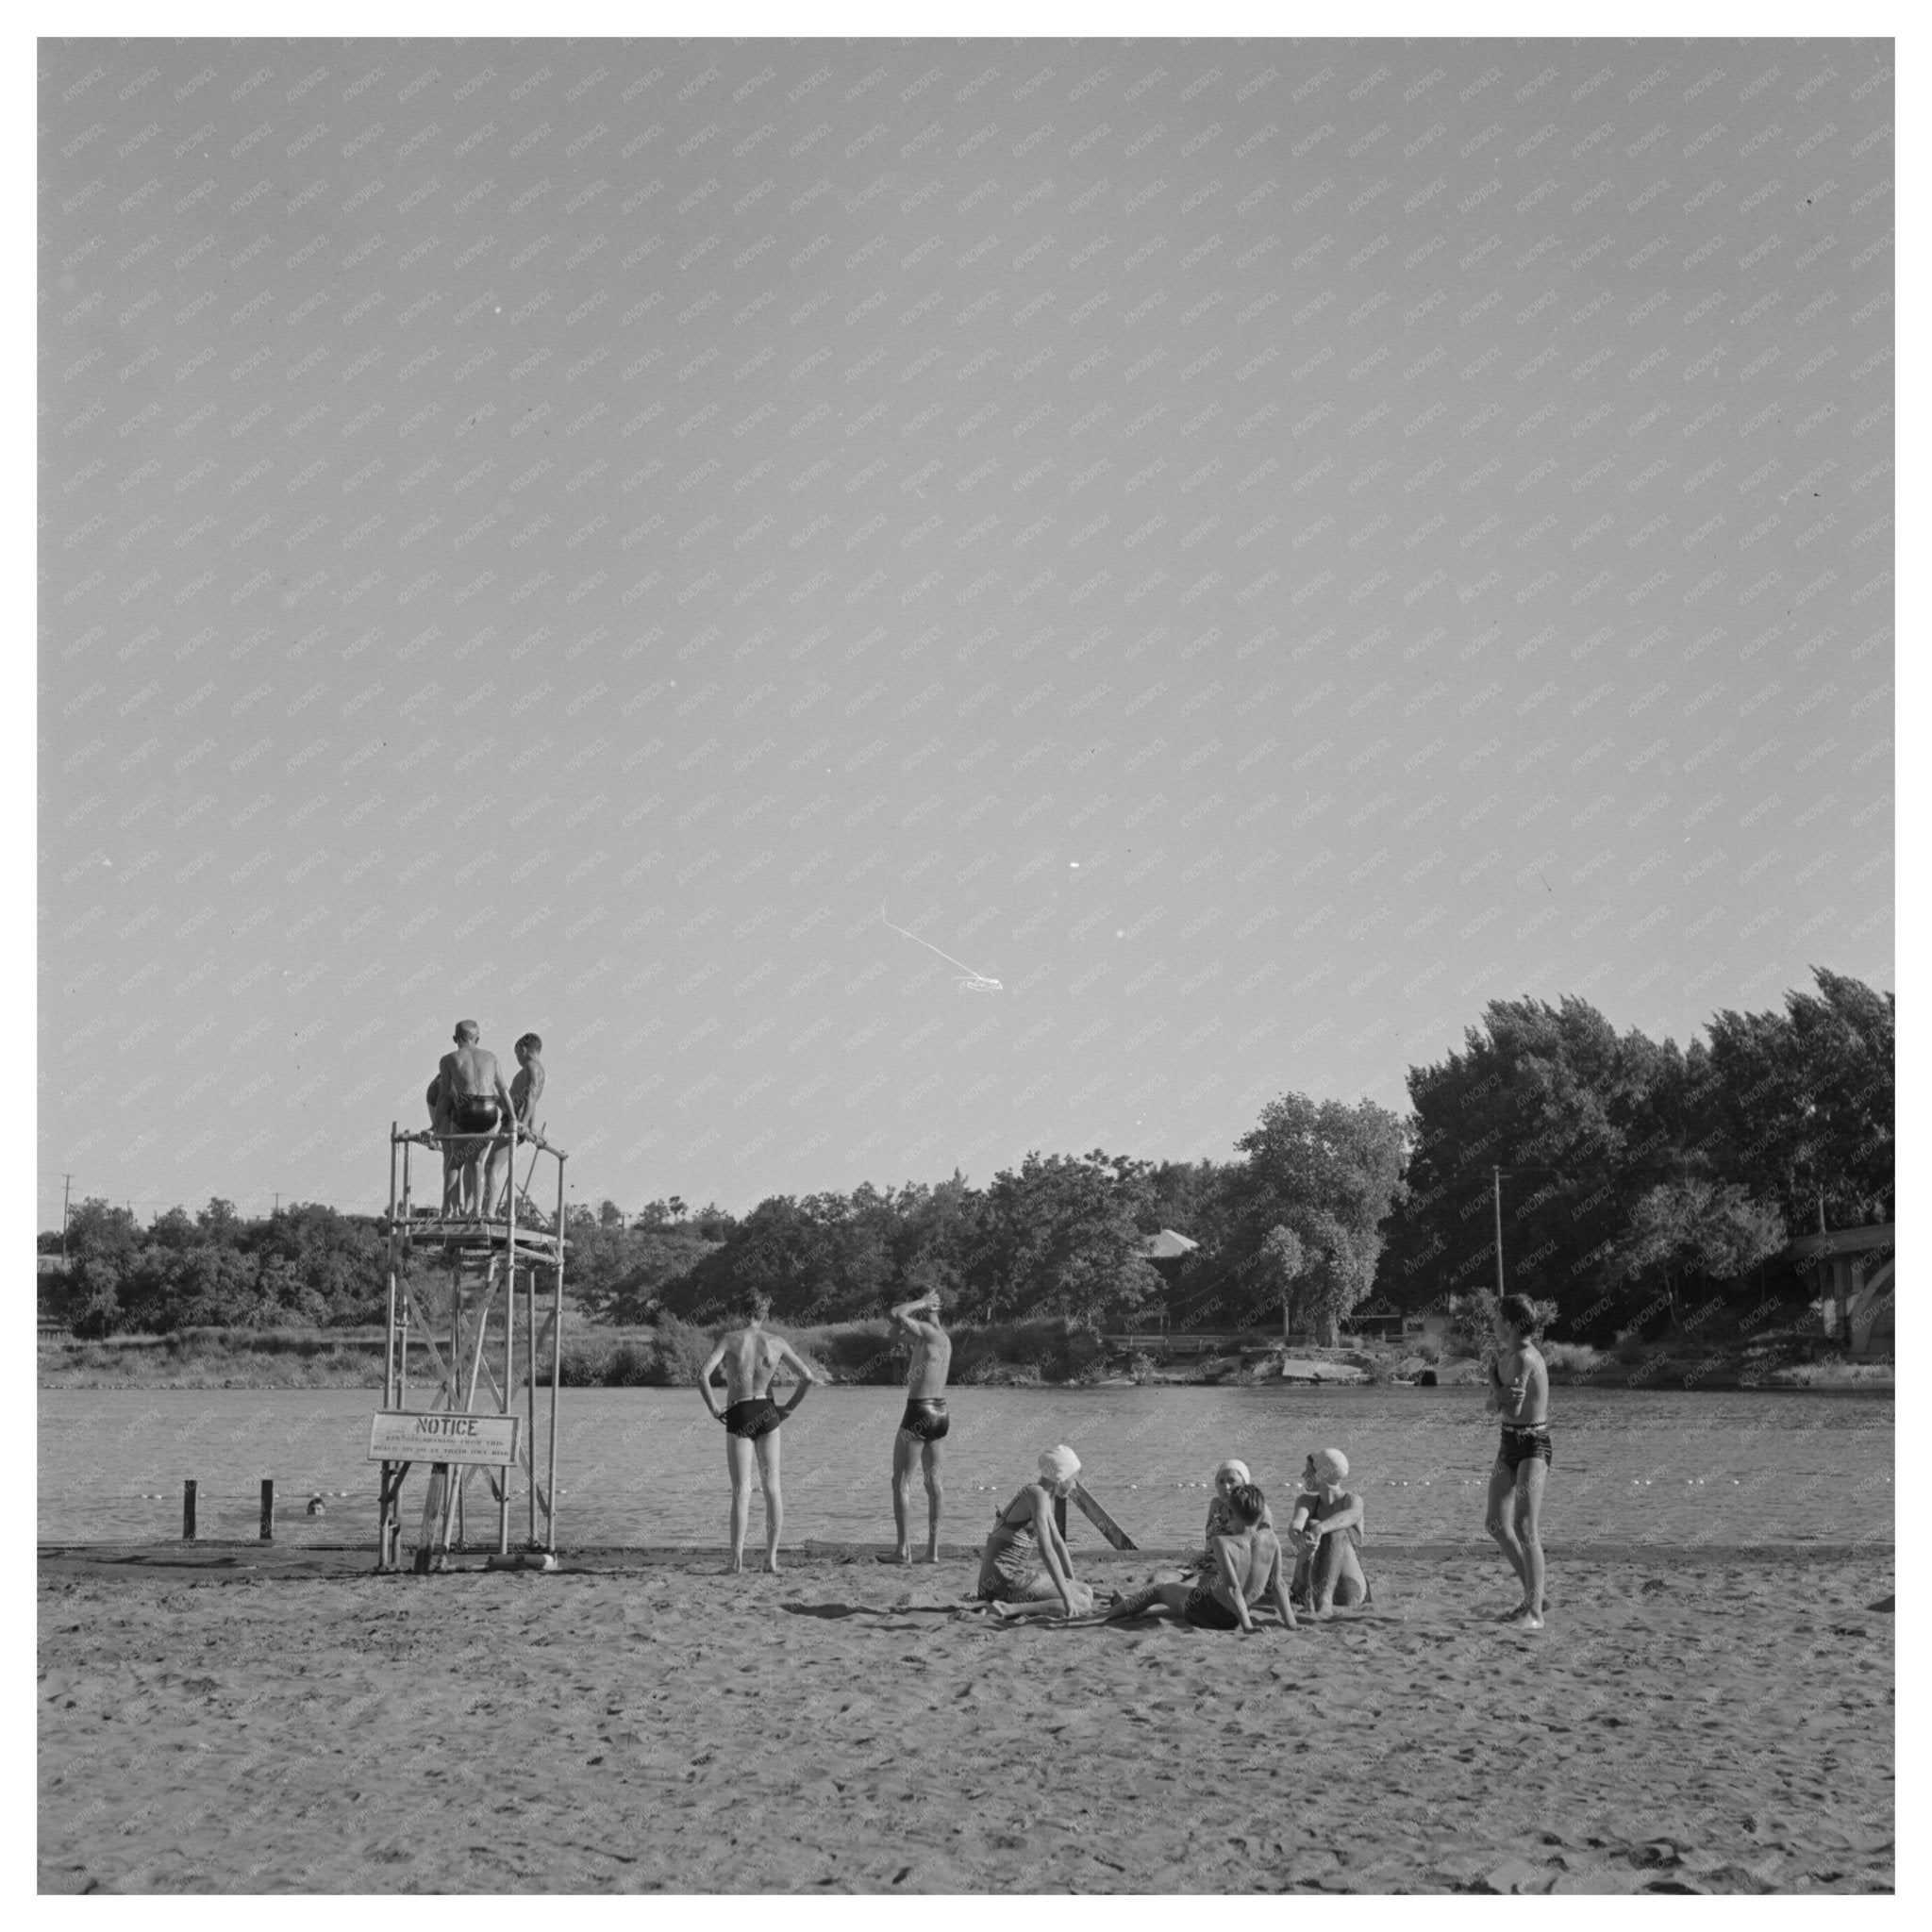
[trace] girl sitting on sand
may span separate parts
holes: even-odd
[[[1249,1483],[1233,1485],[1226,1497],[1225,1516],[1230,1527],[1215,1535],[1210,1545],[1215,1568],[1208,1578],[1154,1585],[1131,1595],[1117,1596],[1106,1621],[1113,1622],[1162,1611],[1195,1628],[1255,1633],[1252,1606],[1270,1599],[1285,1627],[1296,1628],[1296,1619],[1285,1587],[1283,1553],[1273,1530],[1266,1525],[1267,1505],[1262,1491]]]
[[[1081,1464],[1073,1450],[1061,1444],[1041,1455],[1039,1479],[1024,1486],[996,1516],[994,1526],[984,1546],[976,1596],[1005,1619],[1057,1614],[1072,1617],[1087,1614],[1094,1607],[1091,1589],[1074,1577],[1071,1555],[1055,1521],[1052,1503],[1073,1492]]]
[[[1205,1528],[1203,1552],[1191,1562],[1188,1573],[1208,1577],[1218,1574],[1214,1542],[1217,1537],[1238,1534],[1240,1526],[1230,1500],[1235,1488],[1253,1485],[1248,1466],[1237,1458],[1228,1458],[1216,1467],[1213,1481],[1215,1492],[1209,1502]],[[1271,1530],[1274,1526],[1271,1513],[1264,1502],[1260,1524]]]
[[[1310,1454],[1305,1464],[1302,1493],[1296,1498],[1289,1532],[1297,1551],[1291,1596],[1318,1618],[1326,1617],[1337,1604],[1348,1608],[1372,1603],[1372,1593],[1358,1558],[1365,1515],[1362,1496],[1341,1487],[1349,1472],[1348,1460],[1341,1449],[1331,1448]]]

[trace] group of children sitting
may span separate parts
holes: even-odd
[[[1165,1611],[1196,1627],[1254,1632],[1253,1608],[1271,1603],[1283,1624],[1296,1628],[1298,1609],[1315,1618],[1374,1601],[1359,1559],[1364,1516],[1362,1497],[1343,1487],[1350,1465],[1341,1451],[1330,1447],[1308,1456],[1282,1545],[1268,1502],[1244,1463],[1232,1457],[1218,1466],[1205,1529],[1205,1550],[1179,1577],[1115,1597],[1103,1622]],[[1076,1489],[1080,1461],[1062,1444],[1041,1456],[1039,1479],[1024,1486],[1000,1512],[983,1551],[977,1598],[1003,1619],[1045,1615],[1085,1619],[1100,1615],[1091,1587],[1078,1580],[1051,1506]]]

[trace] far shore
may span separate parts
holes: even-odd
[[[1409,1343],[1363,1342],[1327,1349],[1255,1335],[1202,1347],[1191,1338],[1106,1339],[1043,1323],[1057,1330],[1054,1348],[1043,1354],[1008,1330],[1001,1333],[1002,1350],[981,1353],[958,1386],[1070,1388],[1260,1386],[1430,1388],[1480,1382],[1481,1362],[1467,1357],[1438,1357]],[[39,1343],[38,1385],[42,1390],[380,1389],[384,1381],[381,1330],[196,1329],[171,1336],[126,1336],[96,1341],[43,1337]],[[1671,1340],[1611,1353],[1555,1342],[1548,1346],[1552,1387],[1892,1392],[1896,1383],[1891,1360],[1850,1362],[1819,1346],[1816,1338],[1781,1337],[1744,1342],[1696,1344]],[[653,1329],[609,1329],[586,1323],[572,1329],[563,1362],[565,1387],[686,1387],[691,1383]],[[897,1386],[904,1372],[876,1351],[868,1359],[846,1344],[868,1338],[844,1331],[791,1330],[791,1339],[834,1385]],[[411,1377],[429,1387],[429,1358],[412,1352]]]

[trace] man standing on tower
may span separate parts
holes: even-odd
[[[492,1136],[508,1124],[512,1103],[494,1054],[479,1046],[480,1029],[475,1020],[463,1019],[454,1028],[455,1050],[443,1056],[429,1096],[432,1112],[444,1123],[442,1132],[453,1135]],[[482,1217],[481,1167],[488,1142],[480,1139],[444,1141],[445,1212],[450,1212],[454,1192],[456,1211],[469,1218]]]

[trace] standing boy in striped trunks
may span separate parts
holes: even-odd
[[[903,1565],[912,1562],[910,1544],[911,1483],[914,1461],[922,1462],[928,1505],[927,1563],[938,1563],[942,1497],[941,1443],[950,1428],[945,1391],[953,1342],[939,1323],[941,1298],[937,1288],[891,1310],[893,1324],[912,1338],[912,1356],[908,1383],[908,1401],[894,1440],[891,1485],[897,1540],[895,1560]]]
[[[1531,1302],[1521,1294],[1503,1297],[1492,1324],[1497,1349],[1489,1360],[1486,1407],[1502,1415],[1501,1441],[1489,1486],[1487,1525],[1523,1585],[1523,1602],[1497,1621],[1529,1631],[1543,1629],[1545,1563],[1540,1534],[1541,1508],[1553,1453],[1549,1425],[1547,1367],[1534,1341],[1540,1320]]]

